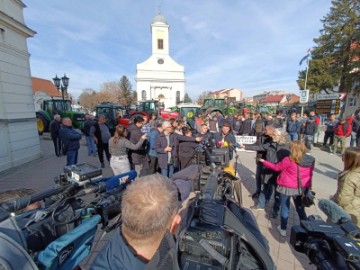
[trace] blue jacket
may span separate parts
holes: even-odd
[[[148,151],[149,156],[156,157],[158,157],[157,151],[156,153],[154,146],[155,148],[155,138],[159,135],[160,131],[159,133],[158,129],[155,128],[151,130],[149,136],[149,153]]]
[[[80,143],[79,141],[81,140],[82,134],[76,131],[71,127],[65,126],[63,126],[59,131],[59,136],[66,150],[67,151],[74,150],[78,150],[80,147]]]
[[[286,132],[289,133],[297,133],[299,132],[301,127],[301,123],[297,120],[294,121],[290,119],[291,120],[288,120],[286,128]]]

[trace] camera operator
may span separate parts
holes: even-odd
[[[92,270],[107,269],[127,269],[131,270],[146,269],[178,269],[177,263],[175,243],[171,235],[175,231],[182,218],[177,214],[179,209],[178,192],[172,181],[158,174],[153,174],[141,178],[130,185],[125,192],[122,198],[121,208],[122,216],[122,224],[120,230],[115,232],[115,234],[105,248],[99,253],[90,269]]]

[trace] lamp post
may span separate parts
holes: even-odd
[[[64,92],[66,92],[69,84],[69,79],[71,78],[66,77],[66,74],[64,74],[64,75],[61,79],[56,76],[53,80],[55,87],[59,90],[57,91],[61,91],[63,103],[64,101]]]

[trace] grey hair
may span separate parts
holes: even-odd
[[[152,174],[140,178],[131,184],[126,190],[122,198],[121,208],[123,225],[130,231],[133,237],[140,240],[143,239],[148,239],[157,235],[165,230],[168,226],[172,219],[179,209],[180,204],[178,200],[178,191],[172,181],[165,177],[159,174]]]
[[[169,126],[172,126],[170,122],[171,121],[165,121],[162,123],[162,127],[163,129]]]

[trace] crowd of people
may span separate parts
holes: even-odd
[[[259,112],[238,114],[223,117],[220,113],[195,117],[193,130],[185,119],[160,119],[154,114],[149,119],[140,116],[136,117],[128,127],[117,126],[112,136],[106,124],[105,116],[100,115],[96,122],[90,115],[86,116],[84,133],[86,137],[89,156],[98,154],[101,167],[104,167],[104,152],[115,175],[135,169],[140,177],[153,174],[157,172],[169,178],[177,171],[185,168],[195,163],[195,150],[198,143],[202,141],[213,142],[214,147],[229,147],[229,158],[232,159],[236,144],[235,135],[256,136],[258,141],[252,145],[240,145],[240,147],[257,152],[256,181],[256,190],[252,196],[256,202],[252,209],[257,210],[263,210],[274,194],[274,201],[272,217],[277,218],[280,212],[281,224],[278,229],[281,235],[286,236],[286,231],[290,197],[292,196],[300,219],[306,219],[306,214],[300,202],[299,183],[300,178],[303,190],[311,188],[315,160],[311,153],[314,143],[318,143],[319,131],[319,120],[314,111],[310,111],[304,118],[295,113],[290,114],[286,122],[284,116],[280,113],[273,117],[266,113],[263,118]],[[325,123],[326,128],[323,142],[323,146],[330,145],[329,153],[336,153],[340,143],[340,154],[345,160],[349,160],[346,153],[358,151],[359,141],[359,131],[360,116],[359,112],[344,119],[338,119],[332,114]],[[56,155],[60,155],[60,147],[67,156],[67,165],[76,164],[81,134],[71,128],[71,120],[67,118],[63,119],[61,129],[59,117],[55,115],[51,126],[53,131],[58,133],[61,143],[53,137]],[[350,148],[346,150],[345,140],[351,135]],[[357,170],[358,165],[344,165],[348,167]],[[337,194],[333,199],[342,202]],[[339,185],[339,191],[344,190],[343,185]],[[345,182],[343,175],[338,182]],[[360,207],[355,203],[355,208]],[[354,187],[359,184],[355,182]]]

